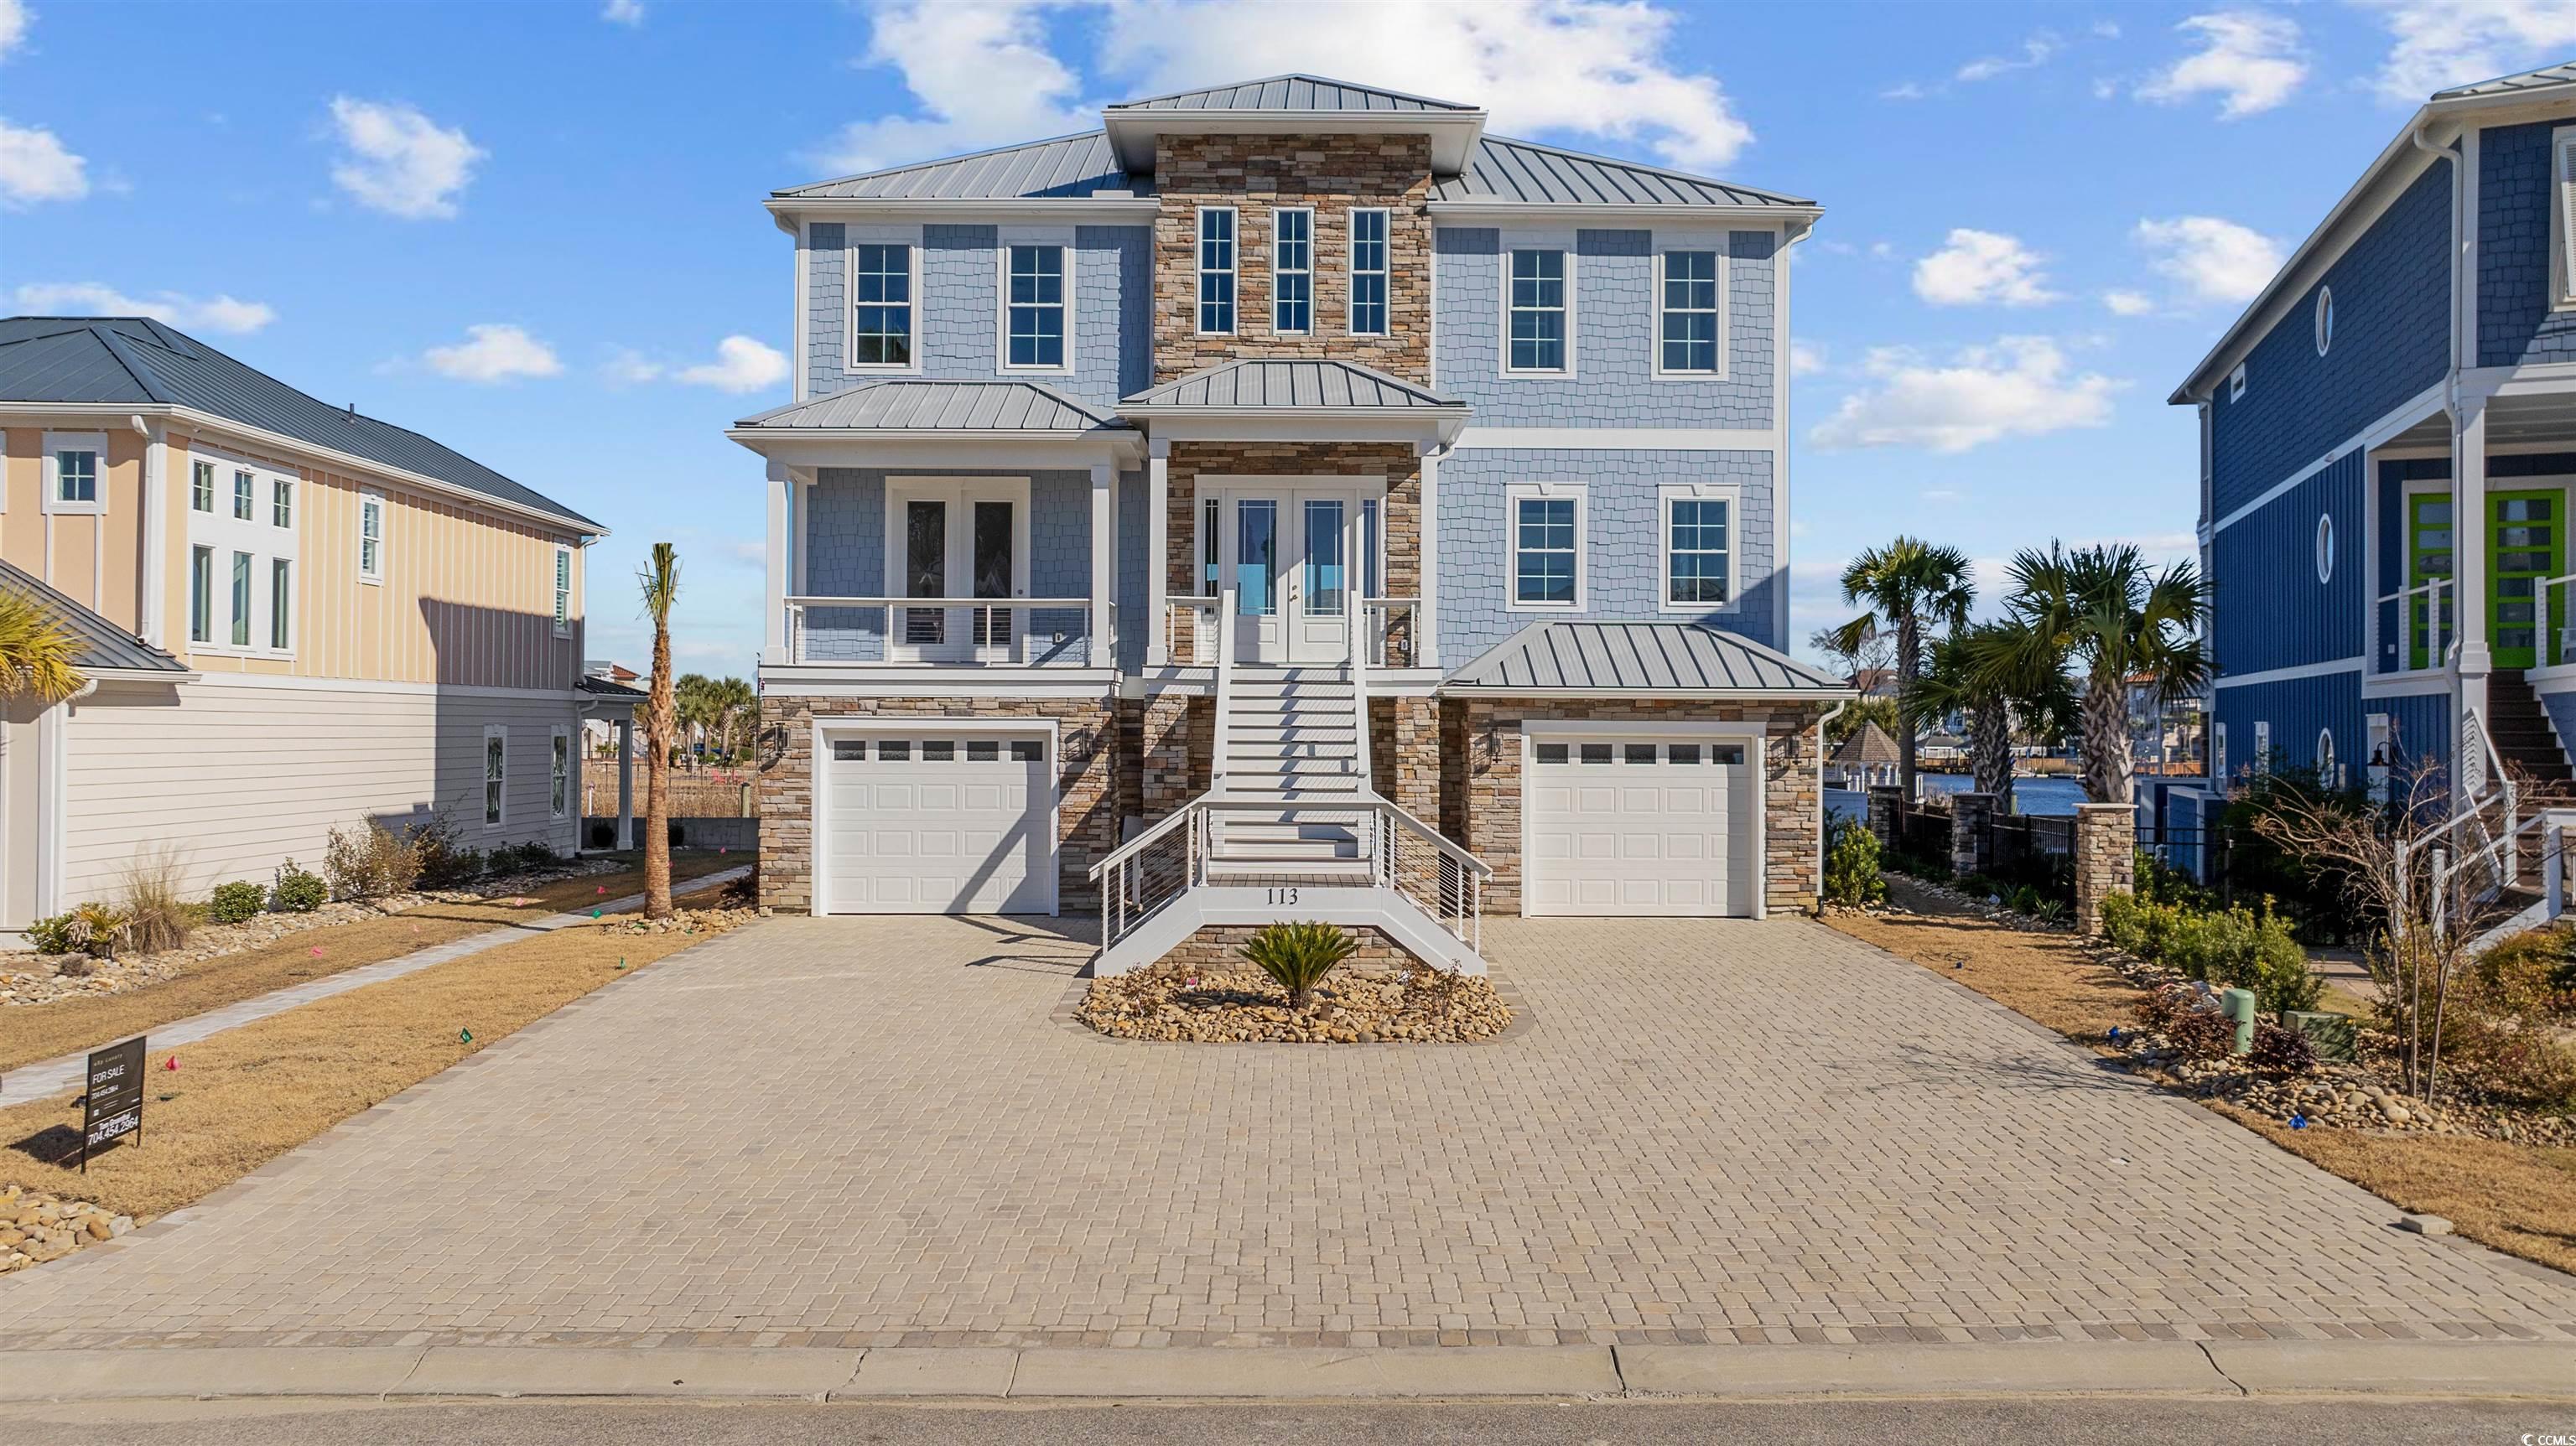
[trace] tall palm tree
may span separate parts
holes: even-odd
[[[1892,631],[1896,638],[1894,664],[1901,694],[1920,677],[1926,653],[1926,624],[1937,623],[1955,631],[1963,626],[1974,595],[1968,559],[1956,549],[1901,535],[1886,546],[1868,549],[1846,567],[1840,582],[1844,602],[1867,605],[1865,612],[1835,632],[1835,646],[1846,654],[1859,654],[1875,635]],[[1915,787],[1917,746],[1914,729],[1899,732],[1900,784],[1910,797]]]
[[[729,762],[733,759],[737,731],[747,732],[756,725],[759,704],[757,692],[749,683],[739,677],[729,676],[713,684],[713,698],[717,708],[721,756]]]
[[[675,719],[680,728],[689,730],[690,737],[679,739],[684,766],[695,768],[699,756],[696,750],[687,746],[691,740],[704,740],[714,732],[717,720],[714,696],[715,681],[702,674],[693,672],[678,676],[674,685]]]
[[[2047,553],[2025,549],[2009,566],[2013,589],[2005,605],[2021,631],[2021,651],[2034,657],[2048,651],[2072,661],[2081,683],[2081,765],[2088,798],[2099,803],[2131,803],[2135,794],[2127,702],[2131,679],[2139,679],[2164,699],[2196,692],[2207,679],[2210,664],[2198,629],[2208,601],[2208,585],[2187,560],[2153,573],[2134,545],[2099,545],[2068,551],[2053,541]]]
[[[2013,812],[2013,737],[2016,718],[2024,729],[2050,738],[2063,732],[2078,714],[2077,700],[2060,656],[2028,642],[2017,623],[1989,623],[1963,629],[1936,643],[1922,675],[1900,695],[1900,710],[1908,733],[1932,724],[1954,711],[1965,714],[1971,779],[1976,792],[1994,795],[1999,812]]]
[[[645,848],[646,882],[645,914],[650,919],[667,919],[672,915],[669,828],[670,759],[677,725],[674,681],[671,671],[669,616],[679,589],[680,567],[673,544],[654,543],[647,565],[638,571],[643,604],[654,625],[652,668],[647,706],[648,781]]]
[[[0,699],[27,698],[48,706],[78,691],[85,681],[74,665],[79,646],[50,608],[28,594],[0,591]]]

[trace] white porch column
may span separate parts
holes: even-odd
[[[634,848],[633,775],[633,719],[631,706],[627,715],[617,721],[618,771],[618,819],[616,835],[616,847],[622,850]]]
[[[2488,533],[2486,492],[2487,396],[2463,393],[2455,419],[2453,462],[2454,615],[2460,641],[2457,708],[2486,717],[2487,676],[2491,670],[2486,542]],[[2464,778],[2473,786],[2484,786],[2483,754],[2459,759]]]
[[[773,664],[788,663],[785,597],[791,576],[793,541],[790,520],[794,511],[794,482],[787,466],[774,460],[768,464],[765,600],[766,616],[762,662]]]
[[[1110,637],[1116,546],[1114,523],[1113,489],[1117,473],[1115,461],[1091,464],[1091,609],[1085,658],[1092,667],[1106,667],[1115,663]]]
[[[164,422],[152,419],[141,426],[146,439],[142,478],[143,508],[143,555],[138,603],[141,617],[140,637],[150,646],[166,647],[167,559],[166,473],[168,447]]]
[[[1170,661],[1170,620],[1168,604],[1169,462],[1171,443],[1158,437],[1148,442],[1148,595],[1149,621],[1147,664],[1159,667]]]
[[[1438,649],[1436,547],[1436,502],[1438,467],[1442,450],[1440,443],[1424,442],[1416,443],[1420,466],[1418,601],[1413,619],[1414,653],[1412,666],[1437,669],[1440,665]]]

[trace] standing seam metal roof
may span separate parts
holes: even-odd
[[[0,561],[0,590],[29,597],[56,616],[78,645],[74,666],[83,671],[106,671],[186,673],[188,669],[172,654],[144,643],[102,616],[12,564]]]
[[[1303,407],[1427,409],[1461,408],[1465,405],[1371,368],[1344,361],[1246,358],[1218,364],[1126,398],[1121,406],[1192,408]]]
[[[874,380],[824,397],[763,412],[735,423],[738,428],[774,431],[813,430],[948,430],[1074,433],[1126,427],[1118,418],[1094,411],[1053,389],[1029,381],[897,379]]]
[[[2576,82],[2576,62],[2563,62],[2538,69],[2438,91],[2431,98],[2436,101],[2474,96],[2498,94],[2540,89]]]
[[[1148,110],[1200,110],[1352,112],[1357,111],[1472,112],[1476,106],[1297,73],[1292,73],[1233,84],[1192,90],[1115,104],[1104,108],[1112,114]]]
[[[600,524],[427,437],[313,397],[159,322],[145,318],[12,317],[0,321],[0,400],[25,403],[117,403],[178,405],[449,484],[470,492],[548,514],[590,531],[603,531]]]
[[[1132,190],[1151,195],[1151,178],[1129,176],[1117,158],[1103,129],[1094,131],[924,162],[776,191],[772,196],[784,199],[960,200],[965,199],[1083,199],[1102,191]]]
[[[1459,175],[1435,178],[1430,189],[1431,201],[1488,201],[1557,204],[1660,205],[1696,207],[1804,206],[1812,201],[1645,165],[1507,138],[1484,136]]]
[[[1850,692],[1849,684],[1752,641],[1693,622],[1552,620],[1531,625],[1459,669],[1441,687],[1498,690],[1604,689],[1642,693],[1725,690],[1786,693]]]

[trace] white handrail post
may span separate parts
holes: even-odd
[[[1211,629],[1215,653],[1215,710],[1213,736],[1214,755],[1211,761],[1211,791],[1223,793],[1229,743],[1235,645],[1234,625],[1237,603],[1237,588],[1230,580],[1220,591],[1216,626]]]
[[[2563,831],[2560,825],[2553,823],[2545,829],[2543,854],[2545,917],[2553,921],[2564,912]]]

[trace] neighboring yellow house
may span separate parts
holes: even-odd
[[[264,881],[289,856],[317,868],[331,827],[447,815],[477,848],[539,839],[569,853],[581,842],[578,740],[586,717],[626,718],[633,695],[583,677],[584,549],[605,533],[599,524],[425,437],[306,395],[154,320],[20,317],[0,323],[0,584],[49,596],[83,636],[89,687],[69,703],[0,718],[0,932],[117,889],[139,854],[175,848],[195,892],[238,877]]]

